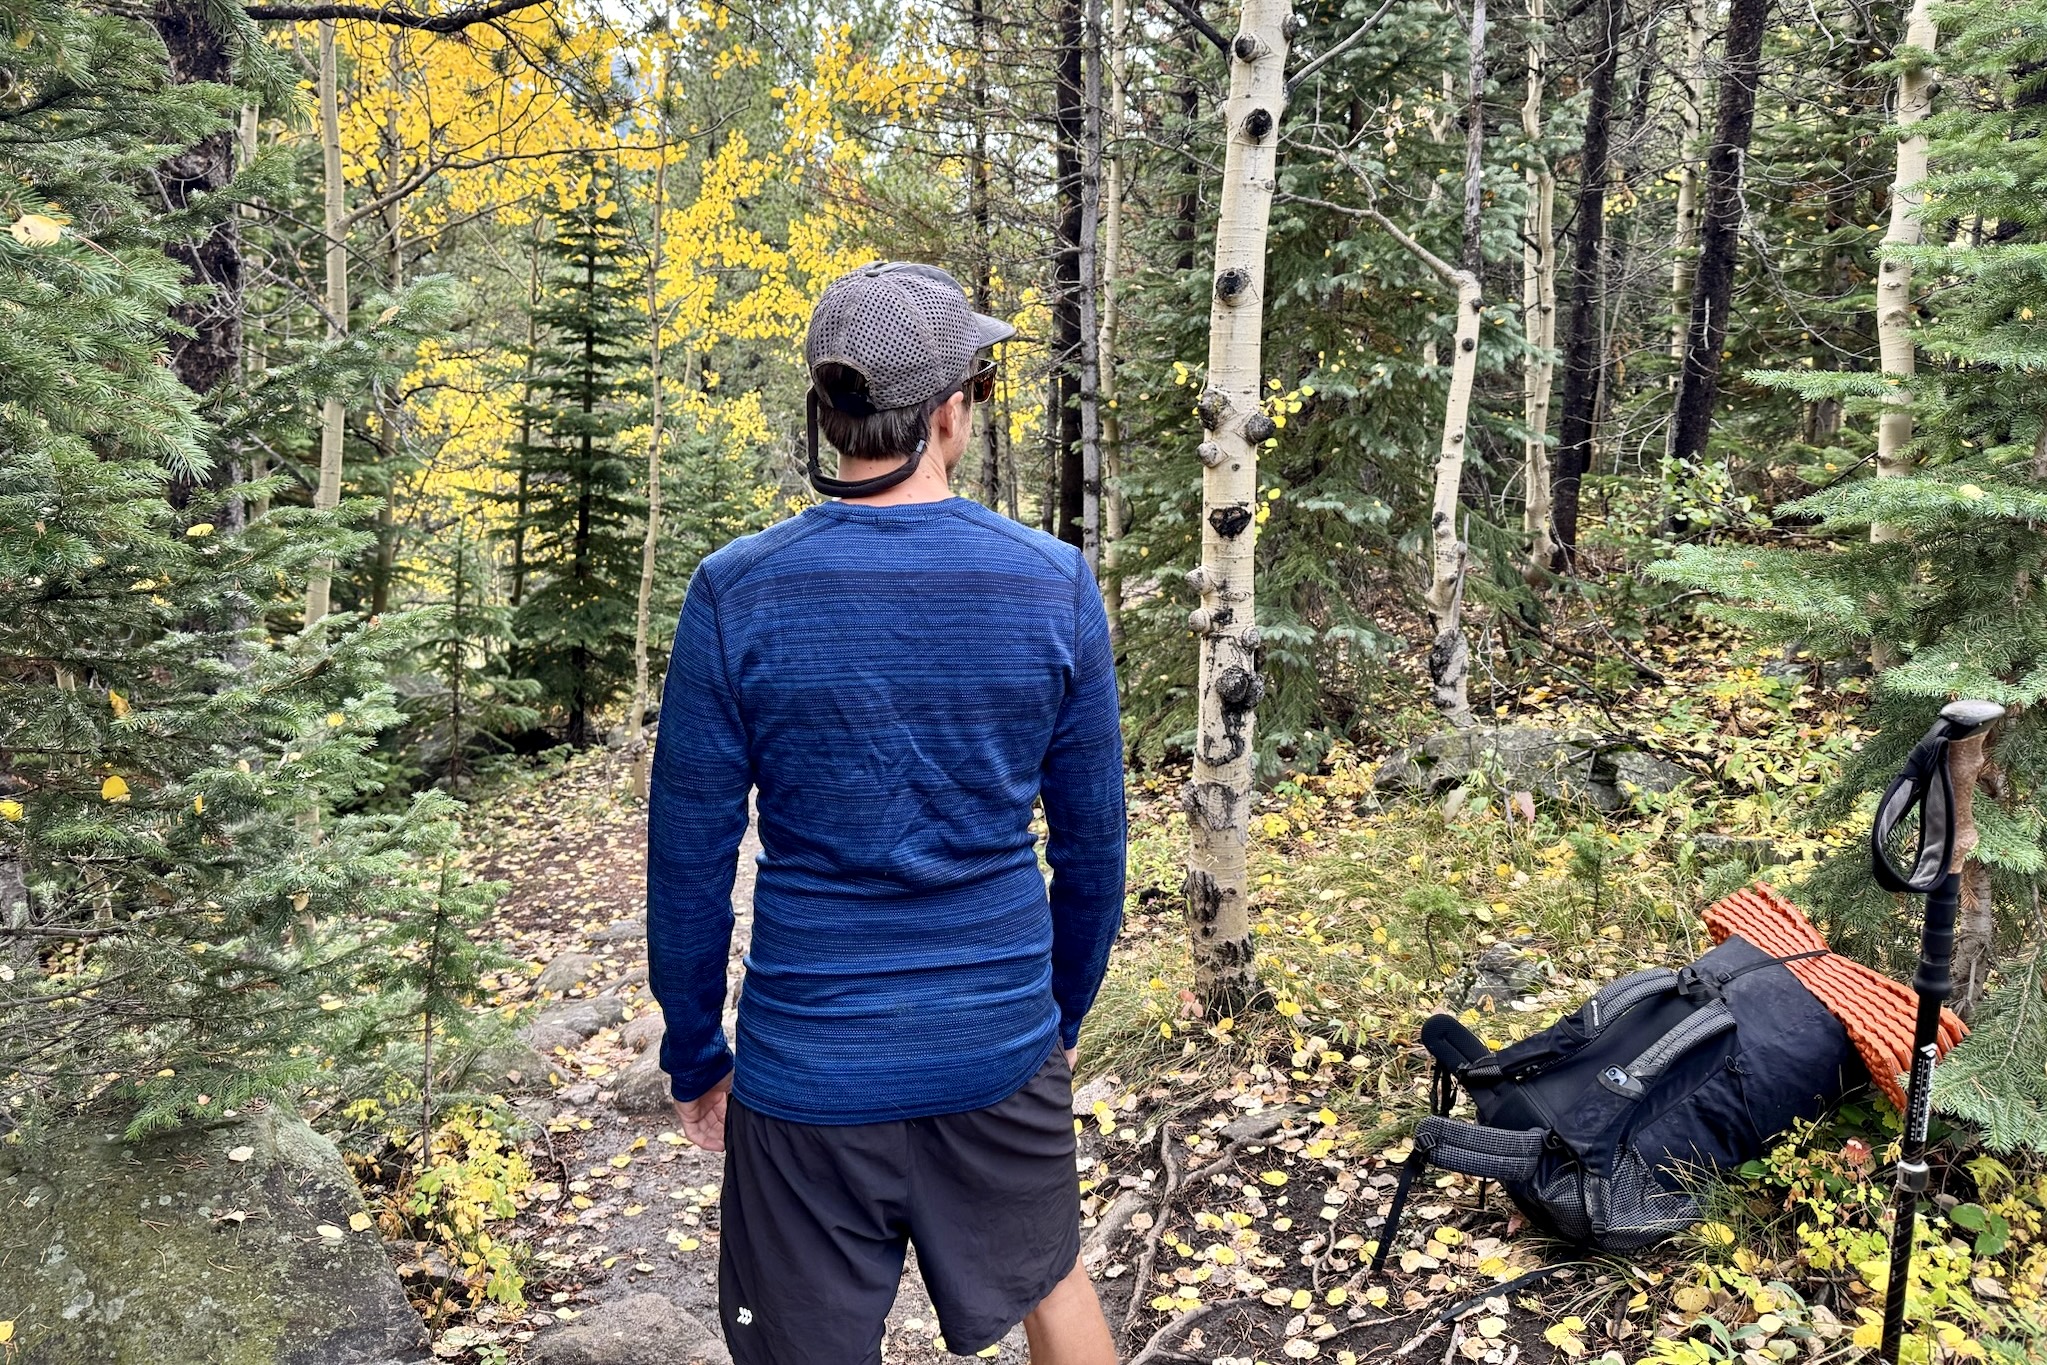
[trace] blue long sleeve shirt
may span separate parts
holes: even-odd
[[[753,1110],[801,1123],[856,1124],[968,1111],[1013,1095],[1058,1044],[1072,1047],[1101,980],[1124,906],[1126,824],[1117,692],[1105,614],[1094,582],[1075,548],[955,497],[941,502],[884,506],[827,503],[709,555],[690,583],[666,679],[650,788],[648,867],[649,984],[666,1017],[661,1059],[677,1099],[696,1099],[735,1067],[734,1096]],[[733,920],[731,893],[752,790],[761,845],[734,1049],[721,1028]],[[1048,889],[1030,825],[1039,798],[1047,821]]]

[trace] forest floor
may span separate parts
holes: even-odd
[[[1888,1115],[1862,1107],[1786,1146],[1766,1179],[1726,1194],[1704,1226],[1647,1254],[1587,1259],[1538,1237],[1506,1200],[1463,1177],[1435,1171],[1417,1188],[1385,1275],[1367,1276],[1411,1123],[1428,1109],[1420,1021],[1448,1007],[1496,1046],[1555,1020],[1607,981],[1643,966],[1681,964],[1706,946],[1696,911],[1755,873],[1794,874],[1851,832],[1798,828],[1795,808],[1857,738],[1838,694],[1766,659],[1720,656],[1690,638],[1639,642],[1638,668],[1670,675],[1623,698],[1565,687],[1520,690],[1494,723],[1627,729],[1648,749],[1710,771],[1710,797],[1631,795],[1624,810],[1574,812],[1476,774],[1452,790],[1380,799],[1377,758],[1347,752],[1271,787],[1256,812],[1254,926],[1271,1000],[1244,1019],[1206,1020],[1193,1004],[1176,887],[1186,835],[1171,774],[1140,775],[1132,783],[1131,909],[1102,994],[1083,1034],[1077,1099],[1086,1260],[1127,1361],[1174,1359],[1238,1365],[1294,1359],[1492,1365],[1845,1358],[1870,1323],[1869,1242],[1809,1244],[1798,1223],[1818,1212],[1840,1236],[1871,1236],[1881,1200],[1849,1199]],[[484,1303],[445,1318],[439,1353],[479,1365],[545,1359],[567,1328],[650,1292],[693,1318],[671,1360],[716,1360],[717,1159],[681,1138],[651,1056],[660,1014],[645,991],[644,818],[620,755],[597,750],[504,793],[480,812],[474,871],[510,885],[486,931],[525,964],[491,978],[495,1006],[598,1011],[588,1036],[562,1036],[549,1055],[548,1122],[520,1144],[536,1176],[490,1233],[515,1249],[525,1277],[523,1306]],[[882,1358],[899,1363],[944,1358],[939,1330],[912,1263],[889,1321]],[[753,847],[741,852],[734,979],[747,934]],[[1018,1330],[990,1358],[1026,1360]],[[1484,961],[1507,962],[1512,982],[1486,983]]]

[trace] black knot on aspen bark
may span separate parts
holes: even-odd
[[[1253,515],[1248,507],[1240,506],[1221,507],[1211,512],[1208,518],[1209,525],[1224,539],[1233,539],[1252,523]]]
[[[1474,338],[1464,338],[1460,344],[1460,350],[1468,352],[1475,349],[1476,342]]]
[[[1234,303],[1248,287],[1250,282],[1249,272],[1239,267],[1230,267],[1218,273],[1214,286],[1215,297],[1227,304]]]
[[[1273,419],[1261,411],[1255,412],[1245,419],[1243,430],[1246,440],[1255,445],[1271,439],[1276,435],[1277,427]]]
[[[1262,53],[1262,45],[1254,35],[1248,32],[1240,32],[1235,38],[1231,48],[1238,60],[1249,62],[1254,60]]]
[[[1227,711],[1241,712],[1254,708],[1262,697],[1265,685],[1262,676],[1233,664],[1224,670],[1216,684],[1218,698]]]
[[[1263,108],[1254,108],[1246,117],[1243,124],[1243,132],[1252,141],[1261,141],[1272,131],[1273,118],[1270,112]]]
[[[1255,952],[1251,938],[1247,936],[1236,940],[1223,940],[1214,944],[1210,952],[1211,960],[1220,967],[1233,968],[1246,966],[1254,962]],[[1213,930],[1212,924],[1204,932],[1204,936],[1212,936]]]
[[[1220,782],[1190,783],[1182,790],[1181,805],[1192,823],[1211,830],[1219,831],[1228,829],[1231,825],[1237,798],[1230,788]]]
[[[1225,459],[1225,452],[1221,446],[1213,442],[1202,442],[1198,448],[1198,455],[1202,463],[1209,468],[1219,467]]]
[[[1306,27],[1306,21],[1297,14],[1290,12],[1283,18],[1281,25],[1281,33],[1290,41],[1297,37]]]
[[[1197,413],[1204,427],[1210,430],[1216,429],[1221,423],[1229,408],[1229,401],[1226,395],[1214,389],[1209,389],[1204,391],[1197,403]]]
[[[1222,893],[1213,876],[1207,872],[1189,868],[1185,875],[1182,888],[1186,901],[1186,920],[1203,938],[1212,938],[1215,933],[1215,924],[1221,912]]]

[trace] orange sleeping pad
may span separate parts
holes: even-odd
[[[1918,998],[1908,987],[1848,958],[1830,952],[1826,955],[1785,964],[1842,1023],[1865,1063],[1873,1081],[1902,1112],[1908,1099],[1900,1077],[1909,1072]],[[1829,947],[1804,914],[1771,886],[1759,882],[1719,901],[1704,912],[1704,920],[1716,945],[1734,934],[1776,958]],[[1937,1045],[1942,1054],[1967,1035],[1967,1027],[1950,1011],[1942,1009]]]

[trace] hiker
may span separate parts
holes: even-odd
[[[832,500],[706,557],[689,585],[666,681],[650,791],[648,858],[650,986],[666,1017],[661,1056],[684,1133],[705,1151],[723,1151],[719,1311],[736,1365],[874,1365],[910,1243],[952,1353],[979,1353],[1022,1321],[1035,1365],[1112,1365],[1115,1347],[1079,1257],[1079,1197],[1070,1081],[1079,1032],[1120,925],[1125,883],[1125,809],[1116,681],[1104,606],[1078,550],[950,493],[950,481],[997,373],[987,352],[1015,329],[972,311],[958,282],[935,266],[875,263],[836,280],[816,305],[807,339],[810,480]],[[761,849],[734,1047],[721,1028],[733,918],[730,897],[752,791]],[[1049,890],[1030,825],[1043,798]],[[837,478],[822,472],[818,429],[841,455]]]

